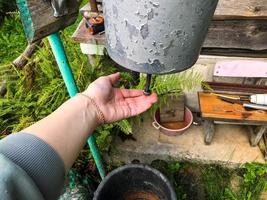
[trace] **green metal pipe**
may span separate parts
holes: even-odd
[[[75,83],[73,75],[66,55],[62,41],[58,32],[48,35],[48,39],[52,49],[54,55],[61,73],[66,86],[69,94],[72,98],[74,96],[78,93],[78,89]],[[105,170],[102,159],[95,141],[95,139],[93,135],[89,137],[87,141],[98,170],[102,179],[105,177]]]

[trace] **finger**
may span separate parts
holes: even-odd
[[[128,104],[131,110],[131,115],[134,116],[139,114],[149,109],[153,103],[157,102],[157,96],[155,93],[149,96],[142,96],[131,98],[126,99],[126,101]]]
[[[157,96],[157,94],[156,93],[152,93],[150,96],[146,96],[144,95],[135,97],[131,97],[124,99],[129,103],[136,103],[140,104],[148,102],[149,103],[156,103],[158,99]]]
[[[130,117],[138,115],[148,110],[152,105],[152,103],[146,102],[142,103],[142,104],[134,102],[128,104],[130,108],[131,112],[131,116]]]
[[[133,89],[119,89],[121,93],[122,93],[125,98],[132,97],[137,97],[143,95],[143,90]]]
[[[114,84],[118,82],[120,78],[120,73],[118,72],[113,74],[112,74],[108,76],[107,76],[111,83],[112,84]]]

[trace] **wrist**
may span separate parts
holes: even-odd
[[[85,104],[86,117],[87,116],[92,116],[96,125],[97,126],[105,123],[104,113],[103,115],[103,113],[94,99],[87,95],[83,93],[78,93],[77,96],[83,100]]]

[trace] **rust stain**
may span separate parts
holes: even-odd
[[[133,191],[129,191],[124,194],[124,196],[123,200],[160,200],[159,196],[151,192],[147,191],[138,191],[140,190],[136,191],[132,190]]]
[[[253,113],[244,112],[241,114],[243,119],[245,119],[249,118],[252,114]]]

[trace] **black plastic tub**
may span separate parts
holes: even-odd
[[[157,170],[145,165],[135,164],[126,165],[115,170],[108,174],[100,184],[96,191],[94,196],[94,200],[176,200],[176,196],[174,191],[170,183],[166,177],[161,173]]]

